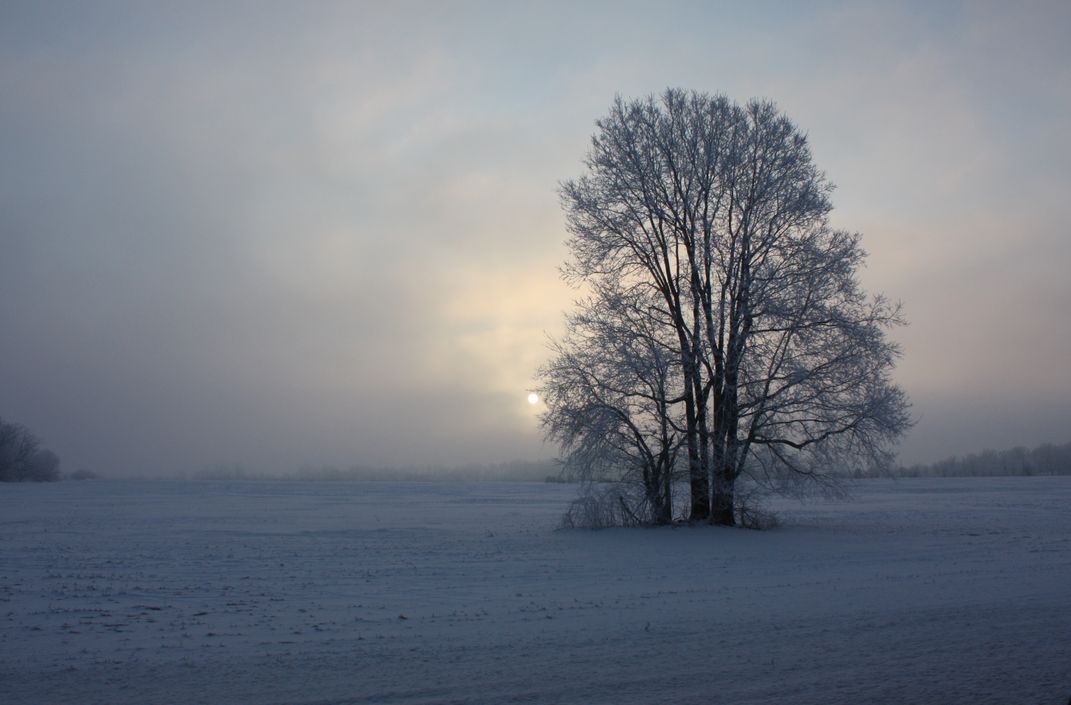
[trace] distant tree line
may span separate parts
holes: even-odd
[[[917,464],[907,467],[900,467],[899,475],[909,477],[1011,476],[1050,475],[1071,475],[1071,442],[1060,445],[1047,443],[1031,449],[1020,446],[1004,451],[985,450],[979,453],[959,457],[955,456],[930,464]]]
[[[60,479],[60,460],[55,453],[43,447],[39,439],[31,431],[21,424],[5,421],[0,417],[0,482],[37,481],[56,481]]]

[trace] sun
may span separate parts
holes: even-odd
[[[527,400],[530,405],[536,405],[539,401],[539,395],[534,392],[528,394]]]

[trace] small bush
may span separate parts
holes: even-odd
[[[744,528],[758,530],[765,530],[774,528],[779,525],[779,520],[775,514],[761,506],[742,503],[737,508],[737,519],[738,525]]]
[[[580,497],[573,501],[562,519],[561,528],[573,529],[578,528],[595,529],[615,527],[635,527],[647,523],[645,519],[647,513],[631,494],[629,486],[623,483],[609,483],[587,486]]]
[[[774,528],[780,524],[776,515],[764,505],[764,499],[770,495],[757,486],[744,485],[737,490],[735,505],[737,525],[743,528],[757,530],[765,530]]]

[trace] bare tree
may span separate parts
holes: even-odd
[[[549,406],[542,420],[548,436],[560,444],[565,454],[566,471],[584,481],[613,481],[640,488],[640,492],[609,496],[612,502],[620,503],[620,514],[631,523],[665,524],[673,521],[673,481],[681,440],[674,411],[680,400],[670,399],[670,388],[678,386],[675,348],[663,340],[667,327],[655,308],[644,305],[644,297],[615,288],[601,288],[568,318],[569,334],[562,340],[553,344],[555,358],[540,371],[541,391]]]
[[[615,102],[608,117],[598,122],[584,176],[561,186],[573,255],[564,268],[566,279],[604,289],[619,288],[652,301],[664,330],[659,339],[671,341],[677,388],[664,396],[683,403],[683,431],[688,461],[691,519],[735,524],[735,484],[745,474],[764,481],[790,476],[819,481],[843,462],[863,462],[875,468],[889,461],[888,447],[909,425],[906,397],[888,378],[899,351],[884,333],[901,322],[899,308],[863,292],[855,274],[863,259],[858,236],[829,228],[831,185],[813,163],[805,136],[769,102],[755,101],[740,107],[724,97],[670,90],[657,99]]]
[[[6,422],[0,417],[0,481],[12,482],[33,479],[35,466],[34,461],[41,450],[39,441],[36,436],[21,424],[10,422]]]

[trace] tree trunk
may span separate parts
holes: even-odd
[[[689,522],[703,522],[709,519],[710,513],[709,494],[710,490],[707,469],[704,465],[700,453],[700,440],[697,406],[693,385],[694,368],[689,351],[685,347],[686,351],[682,357],[682,370],[684,374],[684,392],[686,423],[686,440],[689,474],[690,496],[690,505]],[[680,335],[682,347],[687,344],[686,336]]]
[[[667,463],[663,478],[663,500],[664,504],[662,510],[668,524],[673,522],[673,501],[672,476],[673,476],[671,464]]]
[[[691,502],[689,519],[693,522],[703,522],[708,520],[710,515],[710,486],[706,467],[703,465],[699,450],[699,437],[694,406],[694,402],[689,396],[686,406],[687,422],[687,446]]]
[[[715,466],[712,496],[712,513],[710,520],[712,524],[724,526],[736,526],[734,486],[739,467],[737,440],[739,413],[737,399],[738,389],[737,356],[734,351],[729,357],[720,398],[719,420],[715,441],[718,445],[714,456],[719,460]],[[731,335],[729,346],[731,350],[737,350]]]
[[[716,473],[712,503],[712,513],[710,519],[712,524],[722,526],[735,526],[735,495],[731,469],[723,466]]]
[[[662,478],[664,471],[660,472],[656,466],[645,479],[645,489],[646,499],[650,509],[650,520],[655,525],[665,525],[672,522],[672,514],[665,488]]]
[[[699,449],[698,465],[699,469],[696,473],[701,475],[701,488],[704,510],[701,516],[693,516],[693,521],[705,521],[709,519],[710,513],[710,469],[713,467],[710,462],[710,433],[706,400],[703,395],[701,376],[697,368],[693,382],[695,400],[695,421],[697,441]],[[696,502],[693,494],[693,513]]]

